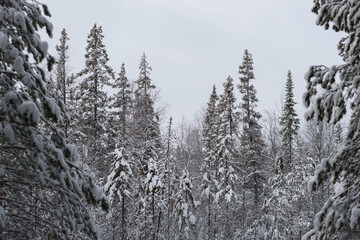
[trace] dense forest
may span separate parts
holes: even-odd
[[[51,38],[53,29],[47,6],[37,1],[27,0],[0,0],[0,239],[191,239],[257,239],[261,240],[290,239],[360,239],[360,3],[355,0],[314,0],[313,11],[317,16],[317,25],[346,33],[337,46],[344,63],[331,66],[310,66],[304,78],[307,83],[302,103],[296,103],[294,99],[294,81],[290,70],[282,76],[285,91],[281,112],[265,111],[262,115],[257,109],[257,92],[253,84],[256,80],[253,56],[247,49],[239,59],[238,76],[224,78],[223,89],[212,88],[208,102],[197,118],[174,127],[172,118],[165,119],[164,109],[157,104],[159,93],[151,76],[152,68],[145,53],[140,57],[138,78],[135,82],[127,79],[126,64],[120,62],[118,72],[110,66],[101,26],[95,24],[88,34],[84,68],[79,72],[68,71],[70,37],[63,28],[55,56],[48,55],[48,44],[40,38],[39,30],[44,29]],[[296,104],[304,104],[307,110],[304,119],[295,112]]]

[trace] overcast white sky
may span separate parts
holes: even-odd
[[[148,56],[148,60],[153,69],[151,76],[155,85],[161,90],[162,101],[168,103],[168,115],[172,115],[176,123],[180,122],[183,115],[190,120],[208,100],[213,84],[218,87],[218,93],[222,93],[222,83],[230,74],[238,84],[238,67],[241,63],[244,50],[248,48],[254,59],[255,85],[258,92],[259,111],[280,109],[283,91],[288,69],[293,72],[295,87],[295,98],[298,103],[297,110],[302,118],[304,110],[301,99],[305,86],[304,75],[310,65],[319,64],[329,65],[341,62],[336,47],[341,35],[323,29],[315,24],[316,15],[311,12],[312,0],[163,0],[46,0],[47,4],[52,14],[51,20],[54,26],[54,37],[49,41],[51,53],[55,56],[55,46],[58,42],[62,28],[66,28],[70,39],[70,64],[75,72],[80,71],[84,65],[84,58],[87,35],[95,22],[103,26],[104,42],[110,58],[110,65],[118,72],[123,61],[126,65],[128,79],[137,79],[139,59],[144,51]],[[237,99],[240,98],[236,88]]]

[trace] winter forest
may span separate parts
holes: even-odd
[[[41,39],[39,31],[43,29],[51,37],[53,33],[50,10],[45,4],[31,0],[0,0],[0,239],[9,240],[14,239],[148,239],[157,240],[188,239],[209,240],[216,239],[255,240],[326,239],[360,240],[360,2],[355,0],[314,0],[312,10],[318,16],[315,24],[345,34],[338,44],[338,51],[344,63],[327,67],[323,65],[310,66],[304,77],[307,84],[301,104],[294,100],[294,79],[290,70],[282,76],[285,92],[280,113],[268,111],[261,113],[258,109],[258,97],[254,83],[258,69],[254,69],[254,58],[249,50],[244,51],[238,64],[238,75],[225,77],[221,89],[214,85],[200,116],[176,126],[171,118],[164,118],[166,109],[157,104],[160,94],[152,77],[151,56],[139,56],[138,77],[134,82],[128,79],[124,62],[115,70],[110,66],[102,26],[95,23],[84,38],[87,44],[83,70],[76,72],[67,71],[68,62],[71,57],[68,52],[70,35],[63,29],[54,56],[48,54],[48,43]],[[303,105],[306,110],[305,117],[295,111],[296,104]]]

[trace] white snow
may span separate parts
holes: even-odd
[[[14,16],[14,22],[18,25],[24,30],[26,29],[24,14],[21,12],[16,12]]]
[[[103,192],[101,188],[99,186],[95,185],[91,188],[91,190],[92,194],[96,201],[97,199],[97,201],[103,198]]]
[[[202,195],[203,196],[205,196],[208,200],[210,192],[210,188],[208,187],[204,189]]]
[[[40,151],[43,151],[43,136],[39,134],[35,134],[37,135],[33,135],[33,140],[35,144]]]
[[[350,222],[350,226],[353,230],[354,229],[356,225],[357,225],[360,217],[360,207],[358,204],[357,206],[352,208]]]
[[[15,92],[14,91],[10,91],[6,93],[5,96],[6,101],[9,102],[13,100],[16,100],[17,98],[17,96]]]
[[[66,188],[66,184],[65,179],[66,175],[65,172],[62,171],[59,176],[59,178],[61,185],[65,190]]]
[[[227,189],[227,193],[225,194],[225,198],[228,203],[231,202],[231,199],[234,194],[233,190],[231,189]]]
[[[19,51],[14,47],[13,47],[10,52],[10,57],[14,59],[18,57],[19,53]]]
[[[66,144],[66,147],[67,149],[70,153],[72,158],[75,163],[79,161],[80,161],[80,157],[77,151],[77,149],[75,145],[71,144]]]
[[[56,119],[59,123],[61,120],[61,111],[59,107],[56,103],[56,101],[52,98],[47,97],[46,100],[51,110],[52,114],[54,114],[56,117]]]
[[[334,188],[335,194],[340,194],[345,190],[343,182],[337,182],[336,184],[335,182]]]
[[[23,60],[19,55],[15,60],[14,63],[13,67],[15,71],[19,74],[20,74],[24,73]]]
[[[38,165],[41,170],[41,171],[45,171],[47,168],[47,164],[42,160],[45,158],[43,153],[40,153],[38,157],[37,162]]]
[[[4,131],[5,137],[9,140],[10,140],[11,143],[15,142],[15,138],[13,129],[10,124],[6,124],[6,125],[3,131]]]
[[[23,117],[26,116],[26,118],[32,121],[32,123],[38,124],[40,119],[40,112],[35,103],[31,101],[24,101],[19,107],[19,111],[20,113]]]
[[[192,214],[189,218],[190,225],[191,224],[193,224],[194,225],[196,221],[196,217],[193,215]]]
[[[45,41],[41,41],[39,44],[40,49],[44,55],[47,55],[48,49],[48,43]]]

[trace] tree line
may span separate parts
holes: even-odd
[[[293,77],[290,70],[284,78],[285,94],[280,112],[265,112],[264,116],[256,109],[258,103],[252,54],[245,49],[236,80],[229,76],[224,80],[222,92],[213,86],[208,102],[198,119],[175,126],[170,118],[162,125],[163,112],[156,107],[157,91],[151,76],[152,69],[145,54],[141,55],[138,78],[132,82],[127,77],[125,63],[121,63],[118,74],[108,64],[109,58],[103,40],[102,27],[95,24],[88,34],[84,69],[76,73],[68,71],[69,38],[65,29],[62,30],[56,58],[47,54],[48,45],[39,38],[38,29],[43,27],[52,37],[52,25],[44,16],[51,17],[46,5],[31,0],[1,1],[0,50],[0,120],[0,238],[11,239],[259,239],[354,239],[359,236],[360,205],[359,200],[359,106],[360,93],[358,71],[357,10],[360,4],[355,1],[332,2],[315,1],[313,10],[318,16],[317,24],[349,34],[338,45],[345,64],[329,67],[312,65],[305,76],[308,85],[303,100],[307,109],[305,125],[300,126],[300,119],[295,110]],[[342,121],[348,109],[351,113],[346,130]],[[49,66],[46,72],[40,65],[44,60]]]

